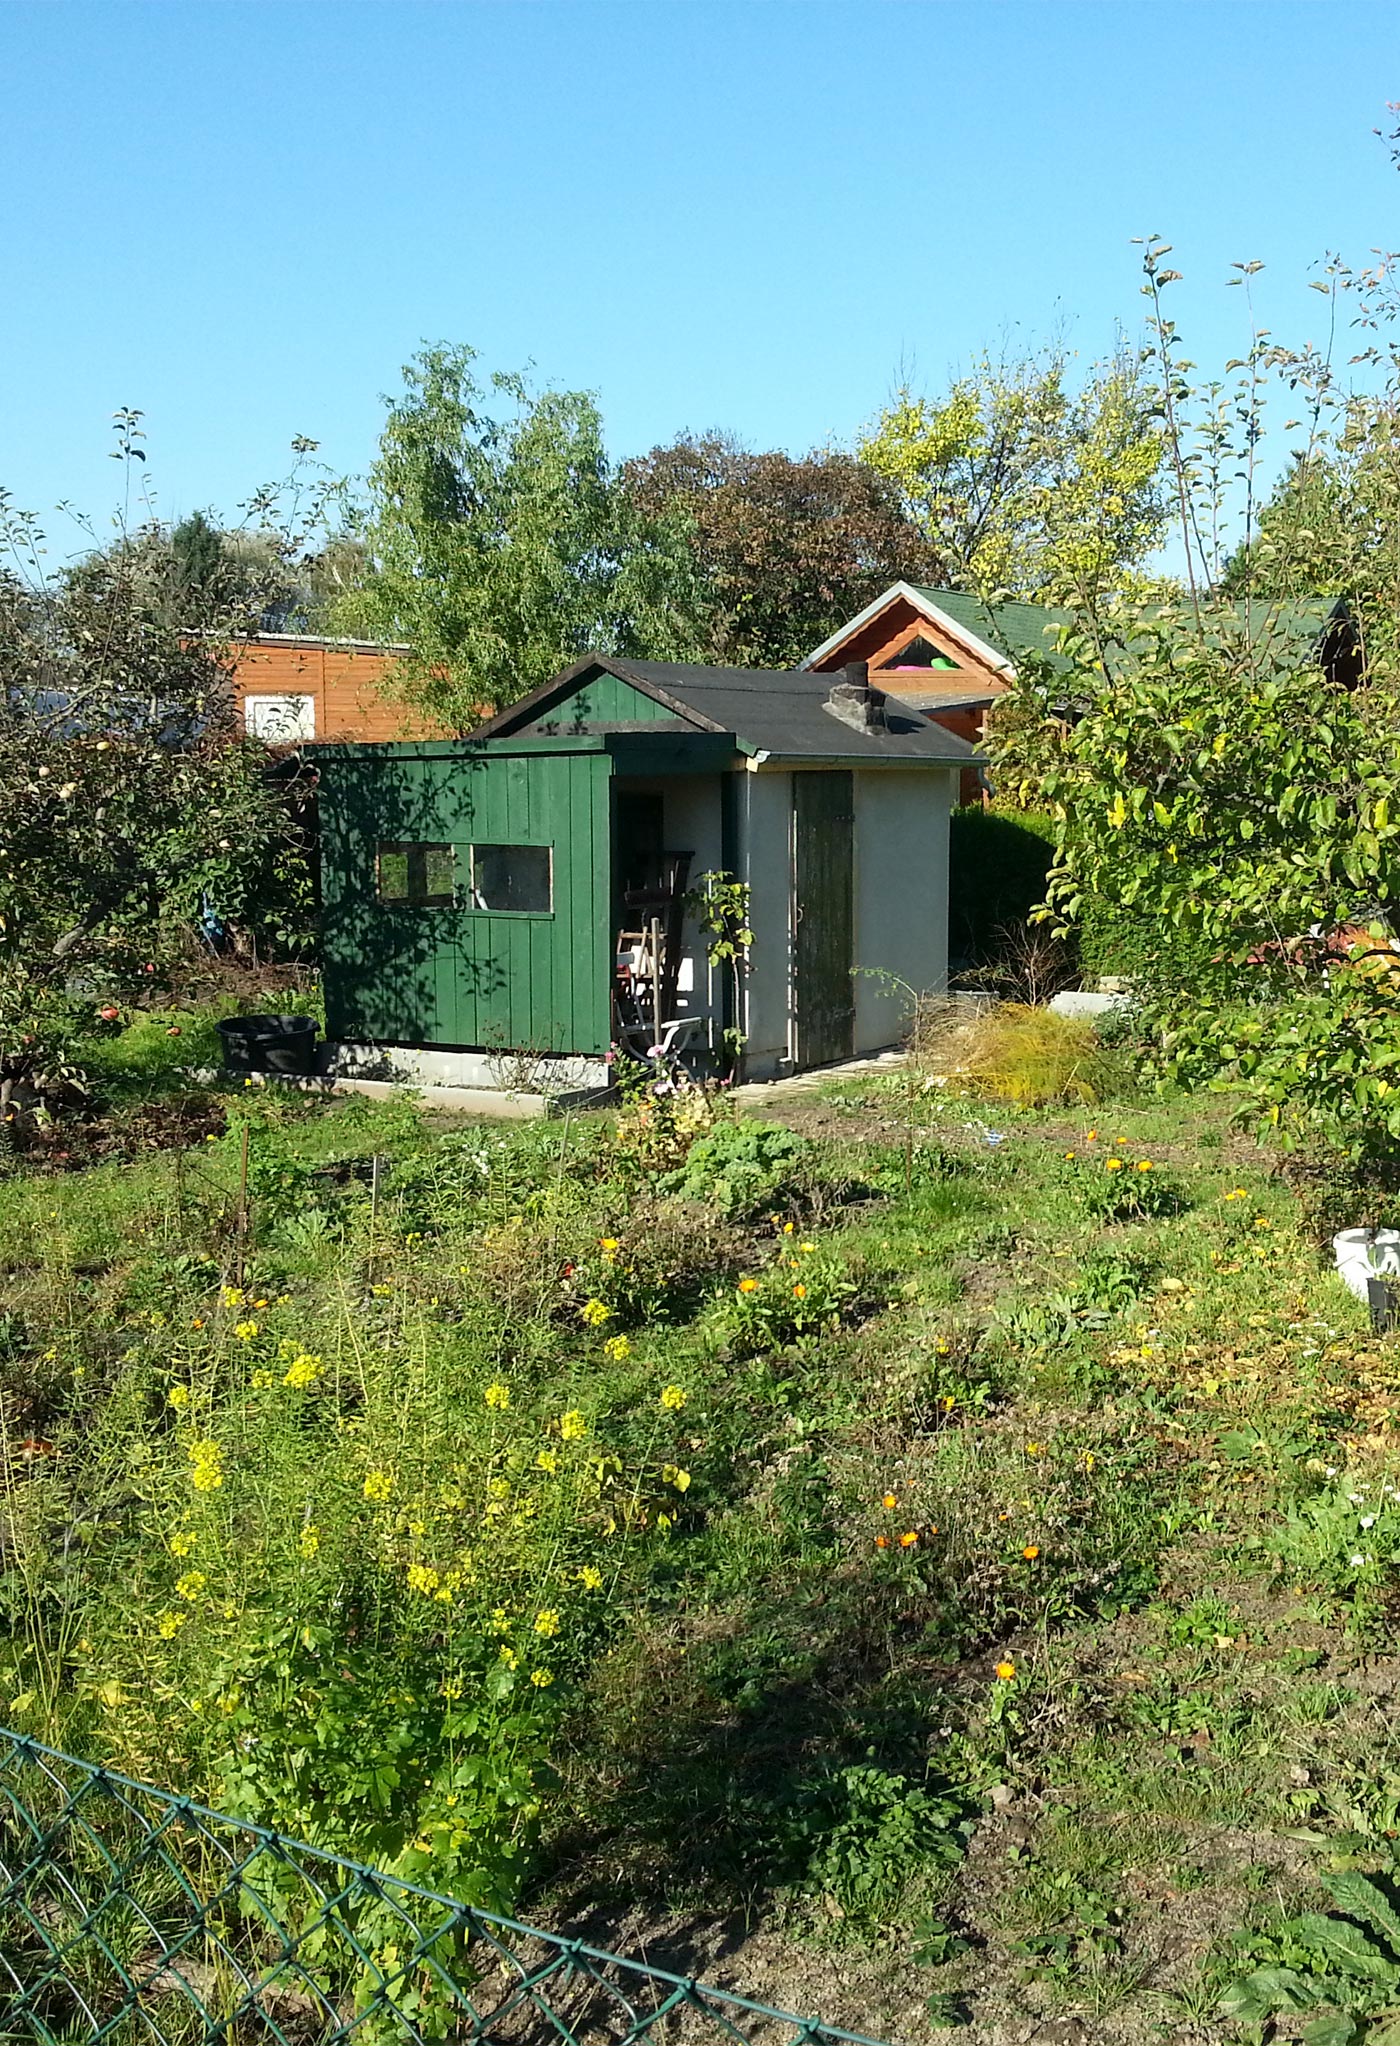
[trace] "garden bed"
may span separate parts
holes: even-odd
[[[1335,1909],[1321,1883],[1336,1856],[1388,1872],[1400,1813],[1391,1641],[1400,1528],[1390,1455],[1400,1362],[1320,1260],[1290,1192],[1206,1102],[998,1112],[907,1091],[899,1074],[848,1083],[719,1138],[638,1112],[502,1130],[432,1131],[409,1105],[244,1095],[195,1148],[59,1178],[16,1175],[0,1185],[5,1523],[1,1666],[13,1725],[410,1874],[877,2036],[915,2040],[960,2017],[971,2041],[1221,2039],[1231,1984],[1285,1963],[1340,1997],[1321,1945],[1309,1959],[1299,1914]]]

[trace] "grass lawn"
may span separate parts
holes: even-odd
[[[923,2041],[960,2022],[969,2041],[1248,2038],[1342,2011],[1319,2041],[1377,2039],[1400,1974],[1382,1918],[1400,1808],[1392,1618],[1400,1517],[1391,1434],[1400,1362],[1334,1277],[1272,1161],[1232,1131],[1220,1098],[1009,1114],[908,1091],[900,1076],[774,1094],[774,1128],[691,1134],[641,1117],[429,1131],[410,1107],[235,1099],[226,1131],[185,1152],[0,1182],[0,1411],[6,1484],[0,1583],[0,1717],[26,1731],[449,1889],[881,2038]],[[239,1215],[245,1126],[252,1219]]]

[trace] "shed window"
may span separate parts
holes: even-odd
[[[475,844],[471,849],[471,900],[474,908],[490,911],[539,914],[552,912],[552,850],[549,846],[493,844]]]
[[[451,906],[455,895],[455,848],[452,844],[381,842],[377,850],[378,897],[381,902],[417,906]]]

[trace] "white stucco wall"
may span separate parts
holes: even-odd
[[[947,978],[949,831],[955,772],[884,768],[854,773],[854,965],[895,975],[919,992],[944,990]],[[855,1050],[860,1055],[898,1042],[908,1013],[908,998],[863,972],[855,977]]]

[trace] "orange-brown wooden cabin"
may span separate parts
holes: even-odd
[[[1055,628],[1069,621],[1069,613],[1016,600],[989,606],[967,592],[926,588],[901,582],[888,589],[814,651],[802,665],[810,671],[837,671],[850,661],[867,661],[871,682],[980,748],[988,709],[1014,680],[1016,658],[1032,648],[1055,659]],[[978,802],[983,786],[979,769],[963,772],[961,801]]]
[[[236,718],[242,731],[273,745],[290,745],[309,740],[386,741],[451,737],[450,733],[416,710],[394,687],[394,667],[411,650],[406,646],[263,632],[233,645],[228,654]]]

